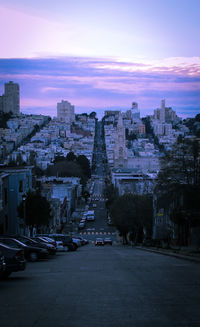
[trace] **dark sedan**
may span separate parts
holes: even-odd
[[[34,240],[29,237],[22,235],[18,235],[18,234],[16,235],[9,235],[9,237],[14,238],[27,245],[27,246],[38,247],[36,248],[41,248],[45,249],[48,253],[49,255],[49,251],[50,247],[47,245],[49,244],[41,243],[37,242],[39,241]],[[8,236],[6,235],[5,235],[6,237]]]
[[[41,234],[34,236],[37,238],[38,237],[42,237],[42,239],[46,241],[46,242],[55,246],[56,249],[57,246],[56,241],[52,238],[49,237],[45,234]]]
[[[5,257],[4,257],[2,252],[0,249],[0,279],[1,279],[3,275],[3,271],[4,272],[6,268]]]
[[[81,244],[81,245],[85,245],[89,243],[87,239],[84,239],[84,238],[80,236],[76,236],[75,238],[80,240]]]
[[[63,247],[64,245],[65,250],[72,251],[73,251],[77,250],[78,246],[74,243],[71,236],[70,235],[62,234],[49,234],[49,237],[52,238],[57,241],[62,241],[63,243]]]
[[[46,240],[42,237],[38,237],[40,236],[36,237],[33,237],[32,239],[40,244],[38,245],[42,245],[41,244],[46,246],[49,253],[49,254],[54,255],[56,254],[56,246],[52,244],[51,244]]]
[[[104,241],[105,246],[107,244],[112,245],[112,239],[110,237],[106,237],[105,236]]]
[[[97,238],[95,242],[95,246],[99,246],[100,244],[100,246],[104,246],[104,242],[103,238]]]
[[[43,259],[47,257],[48,256],[48,252],[46,249],[34,246],[27,245],[24,243],[16,239],[12,238],[0,237],[0,241],[4,244],[8,245],[8,246],[16,248],[20,248],[24,250],[24,255],[26,259],[33,262],[38,260],[39,259]]]
[[[26,262],[24,257],[24,253],[23,249],[16,248],[12,248],[2,243],[0,243],[0,250],[3,255],[5,259],[5,263],[6,263],[5,269],[1,274],[1,278],[5,279],[6,278],[13,272],[21,271],[25,270],[26,266]]]

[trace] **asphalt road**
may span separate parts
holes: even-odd
[[[66,253],[61,253],[49,260],[28,264],[26,271],[15,273],[6,281],[0,281],[0,327],[7,327],[57,327],[61,326],[70,327],[117,327],[141,327],[145,326],[152,327],[200,327],[200,312],[199,308],[200,300],[200,265],[190,262],[119,245],[99,247],[90,244],[80,248],[76,252]]]

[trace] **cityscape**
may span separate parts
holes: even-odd
[[[0,304],[1,326],[24,327],[66,326],[71,327],[89,326],[105,327],[124,326],[198,327],[199,321],[200,285],[199,281],[200,265],[200,99],[198,43],[197,13],[200,6],[198,1],[177,0],[166,3],[156,0],[127,0],[125,4],[114,2],[95,4],[88,0],[84,4],[79,0],[74,4],[59,0],[58,4],[20,0],[18,4],[13,0],[9,4],[3,0],[0,6],[2,20],[0,27],[6,27],[12,46],[0,39],[4,45],[0,51]],[[169,20],[167,28],[163,20],[168,14]],[[19,36],[18,44],[15,39],[17,32]],[[15,32],[13,24],[18,21]]]

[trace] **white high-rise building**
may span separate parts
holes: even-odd
[[[165,100],[164,99],[162,100],[161,101],[160,116],[160,120],[161,122],[165,122]]]
[[[125,134],[125,129],[123,125],[123,121],[121,112],[120,111],[118,121],[116,134],[115,138],[114,151],[114,167],[117,168],[124,168],[127,163],[127,152]]]
[[[140,119],[140,112],[138,108],[138,103],[136,102],[132,102],[132,106],[131,110],[132,114],[132,120],[134,121],[138,121],[136,120]]]
[[[57,103],[57,118],[61,121],[68,123],[72,123],[75,119],[74,106],[70,104],[70,102],[62,100],[60,103]]]

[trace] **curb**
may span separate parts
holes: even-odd
[[[136,248],[142,250],[155,253],[163,255],[175,257],[176,258],[185,260],[197,263],[200,263],[200,258],[189,256],[184,255],[170,252],[165,252],[160,250],[156,250],[143,247],[140,247],[136,246]]]

